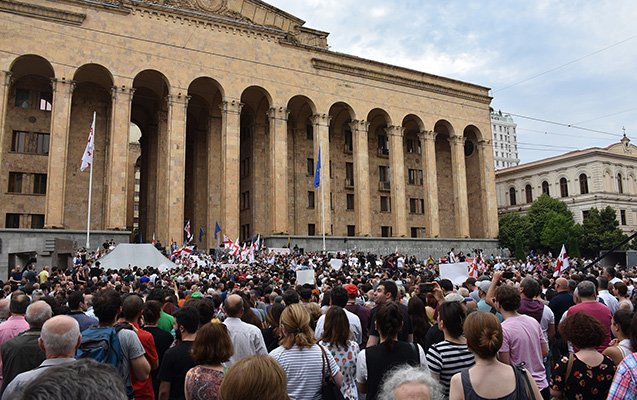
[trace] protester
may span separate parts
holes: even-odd
[[[186,374],[184,387],[186,400],[214,400],[219,399],[219,390],[224,377],[224,368],[223,363],[227,362],[234,352],[232,342],[228,334],[226,326],[220,323],[211,323],[209,322],[199,329],[196,337],[192,346],[192,354],[193,358],[198,365],[190,369]]]
[[[160,329],[157,325],[161,311],[161,304],[155,300],[145,301],[142,311],[142,314],[144,323],[143,328],[152,335],[158,360],[158,365],[161,365],[165,352],[170,348],[173,343],[174,339],[172,335],[164,330]],[[156,378],[160,368],[151,369],[151,376],[154,394],[157,399],[159,392],[159,379]]]
[[[77,320],[80,326],[80,330],[83,331],[91,326],[98,325],[98,319],[88,316],[85,312],[88,307],[85,300],[85,294],[80,290],[72,292],[67,298],[68,306],[71,311],[66,314]]]
[[[637,398],[637,352],[627,355],[618,366],[610,388],[607,400],[616,400],[633,399]],[[631,348],[637,348],[637,313],[635,313],[632,318],[630,329],[630,336]]]
[[[630,337],[631,333],[631,322],[633,313],[621,308],[613,315],[611,328],[613,335],[616,338],[611,342],[611,346],[607,347],[603,352],[603,354],[611,358],[616,366],[628,355],[635,351],[636,351],[631,345]]]
[[[554,365],[550,387],[552,397],[559,397],[563,395],[569,400],[590,399],[606,399],[615,371],[615,366],[610,358],[599,353],[596,349],[604,339],[604,328],[596,319],[583,312],[578,312],[568,316],[560,325],[561,335],[574,346],[577,350],[568,357],[564,357]]]
[[[583,312],[597,319],[603,327],[604,335],[604,339],[597,349],[599,352],[603,352],[608,346],[610,342],[610,332],[612,316],[610,309],[608,307],[597,300],[595,285],[590,281],[585,280],[578,284],[574,294],[574,298],[576,305],[573,306],[563,314],[562,319],[565,319],[567,315],[571,315],[577,312]]]
[[[475,365],[456,374],[451,378],[449,400],[456,400],[497,399],[502,400],[540,400],[542,397],[537,386],[530,372],[522,368],[502,363],[496,358],[503,341],[503,334],[501,325],[496,316],[489,312],[483,311],[477,311],[469,315],[466,319],[463,327],[468,349],[475,355]],[[528,390],[527,381],[531,387],[531,391]]]
[[[375,323],[377,331],[380,336],[380,343],[368,347],[360,352],[357,360],[356,373],[356,379],[360,393],[366,393],[366,400],[373,400],[377,398],[385,374],[394,367],[405,364],[422,367],[429,374],[424,351],[418,344],[413,344],[397,340],[403,326],[403,316],[399,309],[399,305],[389,300],[378,307],[375,316]]]
[[[261,354],[265,355],[267,352],[263,336],[259,328],[251,324],[242,321],[241,318],[245,313],[253,313],[250,309],[245,307],[244,299],[237,294],[231,294],[226,299],[224,303],[224,309],[227,316],[224,323],[228,329],[228,332],[232,341],[234,352],[227,363],[227,366],[231,366],[235,362],[245,356]],[[258,318],[253,314],[253,318]]]
[[[362,337],[360,343],[359,343],[362,349],[366,346],[369,336],[370,309],[366,307],[356,303],[357,295],[358,297],[359,290],[357,286],[353,284],[347,284],[343,286],[346,289],[348,298],[347,303],[345,307],[346,310],[354,314],[359,318],[361,326],[362,332]]]
[[[254,400],[257,393],[259,400],[287,400],[288,396],[287,392],[288,388],[287,376],[279,364],[272,358],[268,356],[258,355],[252,356],[244,357],[228,369],[220,389],[220,395],[223,400]]]
[[[362,328],[360,319],[357,315],[345,309],[348,301],[348,295],[346,290],[341,286],[337,286],[331,290],[330,295],[331,302],[331,307],[339,307],[343,309],[346,315],[349,325],[349,331],[352,339],[358,344],[362,343]],[[318,339],[322,338],[326,315],[325,314],[320,316],[316,324],[315,337]]]
[[[370,318],[369,337],[366,347],[370,347],[379,343],[379,333],[375,322],[376,314],[381,306],[389,302],[395,302],[398,306],[400,314],[401,313],[403,323],[399,333],[398,340],[404,341],[409,343],[413,342],[413,328],[411,324],[407,307],[400,303],[398,296],[398,289],[396,283],[390,280],[380,281],[374,293],[374,299],[376,306],[371,312]]]
[[[26,311],[31,299],[22,292],[13,292],[11,297],[9,306],[10,316],[6,321],[0,324],[0,348],[4,343],[18,335],[20,333],[29,329],[29,325],[25,318]],[[0,359],[0,372],[2,369],[2,364]],[[3,382],[2,386],[5,386]]]
[[[285,308],[281,303],[275,303],[268,308],[266,315],[266,328],[262,329],[262,333],[268,354],[270,352],[279,346],[279,340],[281,339],[280,330],[280,318],[282,313]]]
[[[412,296],[408,302],[408,311],[413,329],[413,340],[424,348],[426,340],[426,336],[431,326],[426,311],[426,307],[422,300],[417,296]]]
[[[426,371],[419,368],[408,365],[404,365],[397,368],[388,373],[384,381],[378,397],[379,400],[410,400],[414,399],[423,400],[443,400],[444,398],[438,382]]]
[[[334,358],[343,376],[343,383],[340,389],[343,395],[346,400],[358,400],[358,392],[355,379],[356,373],[356,365],[357,359],[360,349],[356,341],[351,340],[349,321],[344,309],[338,306],[332,306],[328,310],[325,316],[324,330],[319,344],[328,350]]]
[[[618,310],[626,310],[630,312],[634,312],[634,306],[628,295],[628,287],[624,282],[620,281],[613,284],[613,293],[618,301]]]
[[[289,396],[296,400],[316,400],[320,395],[324,359],[338,388],[343,384],[343,376],[331,353],[316,343],[313,333],[309,325],[310,321],[310,316],[305,307],[299,304],[293,304],[286,307],[281,316],[280,327],[282,333],[281,346],[270,352],[270,356],[276,360],[284,370],[287,377],[288,391]]]

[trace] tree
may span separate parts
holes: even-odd
[[[526,253],[530,248],[531,243],[530,238],[532,234],[532,227],[527,217],[522,216],[516,213],[503,214],[499,221],[499,233],[498,238],[501,246],[510,250],[518,258],[524,259]]]
[[[552,251],[554,255],[559,254],[562,245],[566,245],[568,254],[576,256],[579,255],[579,237],[581,234],[581,227],[573,222],[572,215],[567,215],[554,211],[549,211],[546,215],[543,222],[543,227],[540,236],[540,242],[543,248]]]
[[[553,222],[557,222],[555,214],[562,216],[561,222],[567,223],[568,228],[574,226],[573,214],[562,201],[552,198],[546,194],[543,194],[535,200],[529,209],[527,217],[532,227],[532,231],[530,240],[532,248],[547,251],[553,251],[555,247],[545,245],[547,242],[542,240],[542,235],[545,230],[545,226],[550,218]],[[551,234],[547,231],[547,235]],[[561,228],[556,226],[560,230]]]
[[[589,209],[587,216],[582,225],[582,233],[580,245],[583,252],[586,256],[597,256],[600,250],[609,250],[627,238],[627,237],[619,227],[619,222],[617,221],[616,212],[612,207],[608,206],[601,210],[594,208]]]

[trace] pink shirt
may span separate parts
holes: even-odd
[[[29,329],[29,326],[24,317],[19,315],[17,316],[11,316],[4,322],[0,324],[0,347],[5,342],[15,337],[20,333]],[[1,356],[0,359],[0,386],[3,381]]]
[[[519,364],[524,363],[536,382],[540,391],[549,386],[546,377],[546,371],[543,363],[542,344],[547,344],[539,323],[533,318],[526,315],[518,315],[520,316],[508,318],[502,323],[503,335],[503,341],[500,352],[509,354],[511,364]]]
[[[597,301],[586,301],[573,306],[564,314],[567,316],[579,312],[583,312],[597,319],[604,328],[604,339],[601,346],[597,347],[597,352],[603,352],[609,345],[611,339],[610,335],[612,320],[612,316],[609,308],[605,305]],[[561,318],[564,320],[565,317]]]

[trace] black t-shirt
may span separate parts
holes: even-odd
[[[172,344],[174,340],[173,336],[169,333],[155,326],[150,327],[144,327],[144,330],[148,331],[153,336],[158,357],[159,363],[161,366],[165,352],[169,349]],[[153,388],[155,392],[156,397],[158,396],[159,386],[159,381],[157,377],[159,373],[159,368],[152,371],[151,372],[153,383]]]
[[[406,342],[408,341],[408,336],[413,334],[413,329],[407,306],[406,306],[399,302],[399,310],[402,316],[403,320],[403,326],[401,331],[398,336],[398,340]],[[370,318],[369,333],[370,337],[371,336],[381,337],[376,329],[375,322],[376,315],[379,308],[378,306],[371,310]]]
[[[181,400],[185,399],[184,388],[184,382],[187,371],[197,365],[191,355],[192,341],[185,341],[178,344],[165,352],[160,368],[157,379],[160,382],[170,382],[171,385],[169,398],[172,400]]]

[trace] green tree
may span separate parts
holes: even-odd
[[[608,206],[600,210],[596,208],[589,209],[587,216],[582,225],[582,234],[580,244],[583,254],[587,256],[597,256],[600,250],[609,250],[627,238],[619,227],[616,211],[612,207]]]
[[[546,215],[543,222],[543,227],[540,236],[540,243],[543,249],[550,251],[555,255],[559,254],[562,244],[566,245],[568,255],[579,256],[579,237],[581,234],[581,227],[574,223],[571,213],[566,214],[551,210]]]
[[[498,238],[501,246],[507,248],[518,258],[524,258],[526,253],[530,248],[531,243],[530,238],[532,234],[532,227],[527,218],[516,213],[507,213],[502,216],[499,221],[499,233]]]
[[[530,244],[532,248],[545,251],[554,251],[553,246],[548,246],[544,243],[553,242],[551,241],[542,240],[542,235],[545,231],[545,227],[550,218],[556,222],[555,214],[565,217],[560,221],[567,222],[567,226],[571,227],[574,225],[573,214],[562,201],[552,198],[546,194],[543,194],[535,200],[529,209],[527,217],[532,227],[532,231],[530,239]],[[545,234],[551,235],[549,231]],[[554,237],[560,236],[556,233]]]

